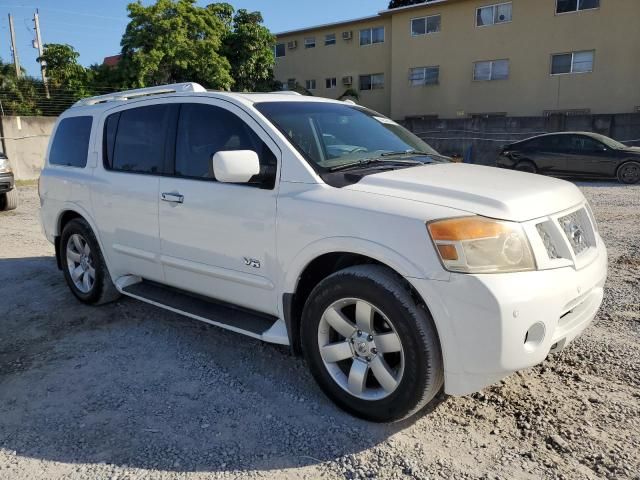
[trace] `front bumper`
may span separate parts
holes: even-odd
[[[566,267],[548,270],[507,274],[483,275],[452,274],[450,281],[436,281],[420,279],[409,279],[428,305],[438,329],[445,366],[445,392],[452,395],[470,394],[494,383],[516,371],[541,363],[549,354],[561,350],[580,334],[593,320],[602,302],[604,285],[607,274],[607,252],[602,240],[598,238],[597,254],[591,263],[580,268]]]
[[[14,177],[13,173],[0,173],[0,194],[9,192],[9,191],[13,190],[14,186]]]

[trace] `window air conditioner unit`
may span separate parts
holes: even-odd
[[[342,78],[342,81],[343,85],[352,85],[353,81],[353,80],[352,76],[346,76]]]
[[[343,32],[342,33],[342,39],[346,41],[347,40],[351,40],[353,37],[353,32],[351,31],[345,31]]]
[[[298,45],[297,39],[293,41],[289,41],[287,45],[288,45],[288,49],[296,49]]]

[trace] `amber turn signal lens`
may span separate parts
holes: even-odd
[[[458,260],[458,256],[457,251],[454,245],[446,244],[437,245],[438,250],[443,260],[451,260],[453,261]]]
[[[465,217],[435,222],[427,225],[432,238],[436,241],[451,241],[470,240],[486,238],[495,238],[510,230],[503,225],[492,220],[479,217]]]

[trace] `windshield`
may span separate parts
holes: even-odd
[[[392,161],[390,157],[420,154],[440,156],[433,148],[401,126],[389,119],[362,107],[344,104],[312,102],[267,102],[255,104],[256,108],[287,136],[294,146],[319,168],[329,170],[366,160],[383,159]]]
[[[590,135],[597,140],[603,143],[607,146],[613,149],[624,149],[628,148],[627,146],[615,140],[600,134],[594,134],[596,133]]]

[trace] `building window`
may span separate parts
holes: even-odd
[[[384,89],[384,74],[373,74],[369,75],[360,75],[360,90],[369,90]]]
[[[418,36],[440,32],[441,30],[441,15],[426,16],[428,17],[416,18],[411,20],[411,36]]]
[[[316,42],[315,37],[308,37],[310,38],[305,38],[305,49],[315,48],[316,46]]]
[[[325,46],[329,46],[337,44],[336,43],[336,34],[327,34],[325,37]]]
[[[326,88],[329,89],[333,89],[337,87],[337,78],[333,77],[334,78],[327,78],[326,81]]]
[[[409,71],[409,75],[410,85],[414,87],[420,86],[431,85],[437,85],[439,82],[439,66],[433,66],[429,67],[423,67],[411,68]]]
[[[283,57],[286,55],[286,46],[285,42],[280,44],[276,44],[274,50],[275,56],[276,58]]]
[[[296,88],[297,84],[297,82],[295,78],[291,78],[287,80],[287,82],[286,86],[288,90],[293,90]]]
[[[305,88],[308,90],[315,90],[316,88],[316,80],[306,80],[305,83]]]
[[[593,71],[594,55],[594,51],[583,51],[579,52],[552,55],[551,75],[556,75],[576,73],[589,73]]]
[[[474,80],[478,81],[501,80],[508,79],[509,75],[509,60],[495,60],[493,61],[483,61],[474,63]]]
[[[600,0],[556,0],[556,13],[559,14],[566,13],[575,12],[583,10],[587,10],[596,9],[600,7]]]
[[[363,46],[381,43],[384,43],[385,39],[385,31],[384,27],[378,27],[374,28],[364,29],[360,31],[360,45]]]
[[[512,21],[512,2],[504,3],[477,8],[476,25],[479,26],[486,26],[503,23],[507,23]]]

